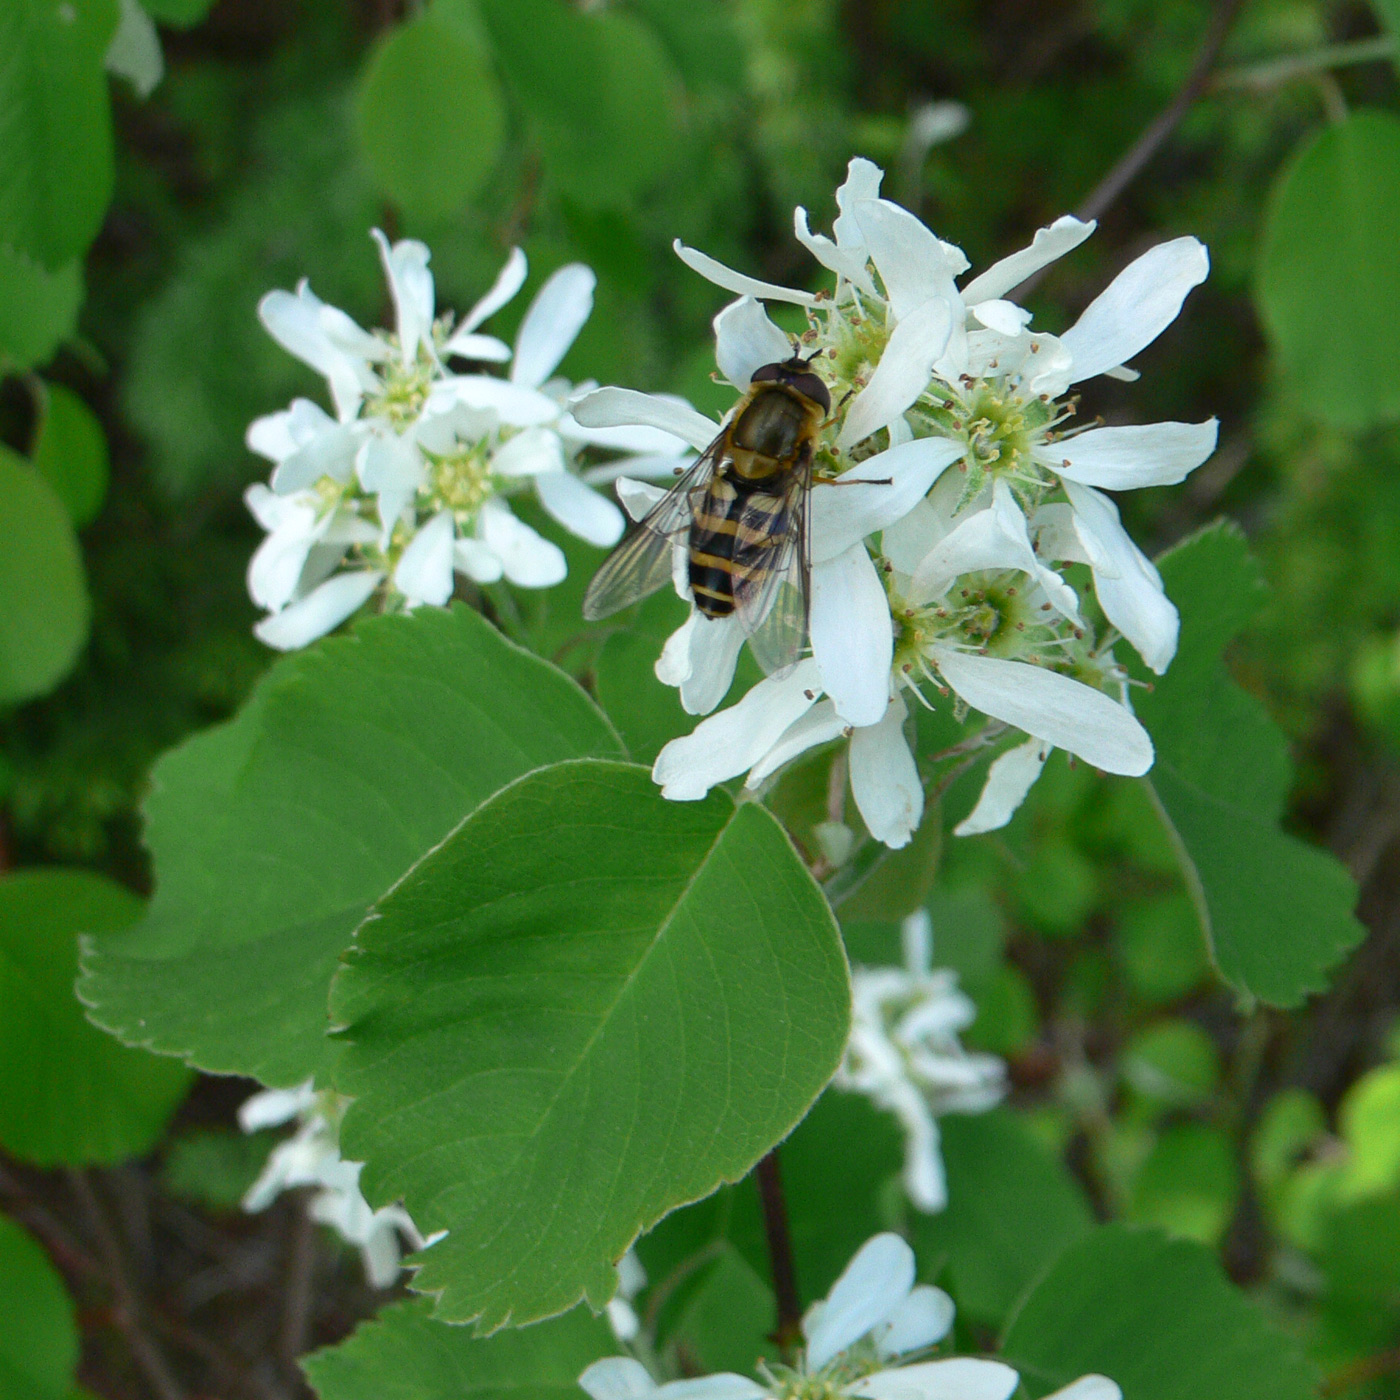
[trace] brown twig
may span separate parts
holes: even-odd
[[[65,1175],[85,1217],[102,1261],[104,1277],[112,1295],[112,1320],[122,1333],[134,1360],[160,1400],[184,1400],[183,1392],[159,1349],[143,1329],[140,1304],[130,1282],[119,1240],[108,1223],[87,1175],[83,1171],[70,1169]]]
[[[1219,0],[1185,80],[1170,103],[1147,125],[1134,143],[1105,175],[1075,211],[1077,217],[1086,221],[1100,218],[1110,208],[1153,158],[1174,132],[1198,98],[1210,88],[1213,68],[1242,0]],[[1014,290],[1013,295],[1024,297],[1034,290],[1048,269],[1042,268]]]
[[[316,1225],[307,1208],[308,1202],[299,1194],[297,1199],[288,1203],[297,1213],[289,1244],[284,1291],[282,1323],[278,1340],[280,1356],[289,1374],[297,1379],[296,1360],[307,1350],[310,1324],[312,1292],[316,1261]]]
[[[777,1152],[776,1147],[760,1160],[755,1170],[763,1215],[777,1309],[777,1326],[772,1340],[786,1349],[800,1341],[802,1311]]]

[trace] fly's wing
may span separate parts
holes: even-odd
[[[734,558],[736,569],[734,583],[736,610],[754,655],[767,675],[781,677],[799,661],[808,635],[810,559],[807,473],[799,473],[783,497],[753,495],[740,515]]]
[[[585,593],[582,612],[587,620],[594,621],[608,616],[644,598],[672,580],[673,539],[687,529],[691,519],[693,493],[710,479],[722,455],[724,437],[722,433],[604,561]]]

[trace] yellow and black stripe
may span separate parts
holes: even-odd
[[[713,477],[693,513],[689,538],[689,580],[698,610],[709,618],[723,618],[735,612],[735,591],[758,583],[771,568],[777,546],[784,538],[791,506],[787,497],[752,488],[723,474]]]

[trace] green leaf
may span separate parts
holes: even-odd
[[[1259,608],[1260,579],[1241,533],[1224,524],[1199,533],[1159,560],[1166,591],[1182,611],[1180,648],[1169,672],[1133,701],[1156,746],[1156,763],[1146,780],[1173,837],[1215,966],[1242,997],[1290,1008],[1326,985],[1328,972],[1365,934],[1352,912],[1357,888],[1336,858],[1278,829],[1293,775],[1285,740],[1260,703],[1232,682],[1222,660],[1223,649]]]
[[[1144,1096],[1175,1107],[1184,1107],[1201,1103],[1217,1089],[1221,1072],[1219,1051],[1211,1037],[1195,1023],[1182,1019],[1167,1019],[1153,1023],[1136,1032],[1124,1047],[1122,1065],[1124,1077]]]
[[[161,1180],[164,1189],[172,1195],[194,1201],[212,1209],[230,1211],[237,1209],[243,1197],[260,1174],[278,1137],[273,1131],[245,1134],[235,1129],[198,1129],[184,1133],[171,1142],[165,1152]]]
[[[42,695],[58,684],[72,667],[87,637],[90,609],[78,543],[65,510],[49,485],[19,456],[0,445],[0,537],[6,544],[0,555],[0,704],[15,703]]]
[[[33,259],[4,241],[0,241],[0,365],[21,371],[47,362],[65,339],[72,334],[83,298],[82,266],[75,261],[50,272]]]
[[[84,252],[98,230],[110,196],[113,174],[111,126],[104,58],[117,21],[117,0],[10,0],[0,8],[0,239],[27,253],[54,272]]]
[[[341,1131],[346,1155],[366,1162],[362,1187],[372,1201],[401,1197],[423,1232],[450,1231],[424,1255],[414,1287],[439,1295],[439,1315],[486,1331],[559,1313],[583,1297],[600,1307],[615,1290],[614,1263],[636,1236],[670,1210],[740,1177],[797,1122],[837,1067],[849,1022],[849,985],[839,933],[823,898],[773,817],[753,803],[736,806],[721,794],[697,803],[667,803],[642,768],[583,760],[529,774],[474,812],[387,895],[360,929],[333,986],[332,1011],[349,1040],[336,1083],[354,1099]]]
[[[365,73],[358,104],[358,129],[365,156],[384,191],[410,215],[426,219],[444,218],[460,210],[481,185],[496,163],[504,136],[505,117],[497,79],[480,47],[472,43],[464,29],[428,12],[388,32],[375,49]]]
[[[1394,256],[1394,231],[1400,220],[1400,119],[1383,111],[1364,111],[1323,127],[1282,170],[1272,193],[1262,241],[1258,279],[1258,304],[1280,363],[1306,406],[1319,416],[1346,428],[1362,428],[1400,415],[1400,368],[1391,329],[1400,313],[1400,268]]]
[[[97,938],[130,925],[141,913],[142,901],[104,877],[77,870],[45,869],[0,878],[0,1143],[11,1155],[44,1167],[114,1162],[147,1153],[159,1139],[170,1116],[187,1091],[191,1076],[183,1066],[124,1046],[88,1023],[72,989],[78,963],[77,935],[82,932]]]
[[[21,1227],[0,1215],[0,1400],[64,1400],[73,1390],[73,1375],[78,1357],[78,1335],[72,1303],[60,1277],[41,1248]]]
[[[481,7],[507,82],[529,118],[543,150],[549,178],[579,204],[589,207],[625,205],[649,186],[674,158],[679,82],[653,31],[636,17],[610,8],[585,13],[559,0],[485,0]]]
[[[144,9],[159,23],[177,28],[190,28],[202,21],[212,6],[213,0],[141,0]]]
[[[1211,1245],[1218,1244],[1234,1213],[1240,1185],[1233,1143],[1220,1127],[1190,1122],[1171,1125],[1162,1133],[1133,1179],[1128,1217],[1138,1224],[1159,1225],[1170,1233]]]
[[[334,1047],[325,1037],[327,992],[338,958],[371,902],[491,793],[537,766],[574,756],[620,754],[617,738],[591,701],[563,673],[507,641],[476,614],[460,607],[363,621],[351,633],[277,662],[235,721],[188,741],[158,763],[147,811],[157,890],[145,921],[86,955],[81,994],[99,1021],[130,1041],[186,1057],[202,1068],[289,1085],[323,1070]]]
[[[1041,1396],[1089,1372],[1105,1375],[1119,1383],[1125,1400],[1303,1400],[1314,1395],[1314,1378],[1294,1342],[1273,1329],[1259,1310],[1226,1280],[1213,1253],[1194,1242],[1168,1239],[1154,1231],[1118,1226],[1098,1227],[1064,1251],[1037,1284],[1011,1322],[1002,1341],[1002,1358],[1019,1369],[1032,1395]]]
[[[62,502],[76,528],[85,526],[98,515],[107,489],[109,470],[107,447],[101,424],[80,397],[63,385],[44,384],[43,408],[31,459],[36,470],[47,481]]]
[[[1001,1109],[984,1115],[943,1117],[939,1124],[949,1192],[948,1208],[936,1215],[911,1215],[911,1237],[925,1270],[945,1260],[949,1282],[961,1314],[980,1322],[999,1326],[1028,1288],[1063,1251],[1092,1227],[1092,1216],[1082,1192],[1061,1163],[1012,1112]]]
[[[414,1299],[387,1307],[376,1317],[361,1324],[347,1340],[304,1357],[301,1366],[320,1400],[519,1400],[578,1400],[577,1378],[593,1361],[618,1351],[606,1323],[582,1309],[529,1329],[504,1331],[488,1338],[475,1338],[467,1328],[448,1326],[431,1318],[431,1303]]]
[[[1195,988],[1210,972],[1201,939],[1194,907],[1187,895],[1176,892],[1158,895],[1129,904],[1121,914],[1117,930],[1117,951],[1129,983],[1142,998],[1157,1003],[1175,1001]]]

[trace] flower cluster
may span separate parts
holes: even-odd
[[[268,612],[254,629],[262,641],[281,650],[297,648],[328,632],[379,592],[386,608],[447,603],[457,572],[483,586],[504,579],[523,588],[547,587],[566,576],[564,553],[510,511],[506,498],[531,488],[546,512],[573,534],[597,546],[613,544],[623,531],[623,517],[614,504],[588,486],[579,456],[591,448],[634,456],[628,468],[639,475],[669,474],[682,444],[671,434],[648,428],[587,429],[573,419],[565,404],[576,388],[552,374],[591,312],[595,275],[580,263],[563,267],[546,280],[523,318],[513,349],[478,328],[517,294],[527,274],[524,254],[514,249],[493,286],[458,325],[448,313],[437,317],[428,248],[413,239],[392,244],[375,230],[397,315],[395,332],[365,331],[343,312],[320,301],[304,280],[294,293],[273,290],[259,304],[263,324],[278,343],[326,377],[336,416],[305,399],[251,424],[247,437],[250,449],[275,463],[269,484],[249,488],[246,503],[268,535],[249,564],[248,587],[254,601]],[[509,365],[508,376],[449,371],[452,360]]]
[[[845,1400],[1009,1400],[1021,1382],[1015,1369],[998,1361],[969,1357],[914,1360],[948,1337],[954,1318],[954,1302],[940,1288],[915,1284],[916,1266],[912,1250],[901,1237],[885,1232],[872,1238],[857,1252],[827,1296],[809,1309],[801,1324],[805,1344],[794,1366],[760,1366],[761,1382],[731,1372],[660,1383],[633,1357],[615,1357],[596,1362],[581,1375],[579,1384],[593,1400],[810,1400]],[[1121,1400],[1120,1387],[1103,1376],[1089,1375],[1056,1392],[1046,1400]]]
[[[376,1288],[388,1288],[400,1274],[401,1240],[413,1251],[427,1244],[404,1209],[396,1205],[373,1210],[358,1189],[362,1163],[343,1161],[339,1149],[339,1123],[346,1102],[331,1092],[317,1092],[310,1081],[292,1090],[267,1090],[251,1096],[239,1107],[239,1123],[246,1133],[298,1120],[297,1132],[274,1148],[261,1174],[244,1195],[243,1208],[253,1213],[266,1209],[283,1191],[304,1186],[316,1187],[308,1207],[313,1218],[335,1230],[344,1240],[360,1249],[368,1281]]]
[[[901,928],[905,967],[854,967],[852,1028],[843,1063],[834,1079],[835,1086],[867,1095],[879,1107],[895,1113],[906,1135],[904,1186],[914,1207],[932,1214],[947,1205],[947,1183],[939,1148],[938,1116],[948,1113],[977,1113],[992,1108],[1005,1094],[1005,1066],[997,1056],[965,1051],[957,1035],[975,1020],[976,1006],[958,989],[956,974],[946,969],[931,969],[932,925],[928,911],[920,909],[905,919]]]
[[[1075,427],[1072,386],[1095,376],[1137,377],[1124,363],[1159,336],[1209,269],[1206,249],[1189,236],[1160,244],[1132,262],[1061,336],[1041,331],[1008,295],[1027,278],[1079,245],[1095,226],[1068,216],[1039,231],[1029,246],[960,284],[969,260],[902,207],[880,197],[881,171],[855,159],[839,191],[833,237],[811,232],[805,210],[795,211],[795,236],[835,278],[834,292],[814,294],[755,280],[677,244],[688,266],[739,297],[715,317],[716,363],[735,390],[745,390],[758,366],[790,356],[793,346],[763,310],[765,300],[796,304],[808,315],[801,343],[829,387],[835,408],[816,453],[811,513],[810,657],[664,748],[653,772],[668,798],[690,801],[745,770],[752,788],[804,750],[847,736],[851,790],[869,832],[893,848],[906,844],[923,814],[923,781],[905,735],[909,698],[926,705],[950,696],[960,717],[972,709],[1026,737],[993,763],[980,802],[958,829],[965,834],[1005,824],[1056,746],[1110,772],[1137,775],[1151,767],[1153,746],[1127,703],[1126,676],[1112,649],[1123,637],[1159,675],[1175,653],[1179,620],[1154,567],[1129,538],[1107,491],[1179,482],[1215,450],[1216,422]],[[694,610],[656,665],[691,714],[706,715],[725,698],[743,640],[737,619],[709,620]],[[576,419],[597,429],[640,424],[673,432],[700,447],[716,426],[671,401],[605,388],[574,403]],[[1087,565],[1103,623],[1097,628],[1065,573],[1074,564]],[[655,493],[641,482],[619,488],[628,511],[640,515]]]

